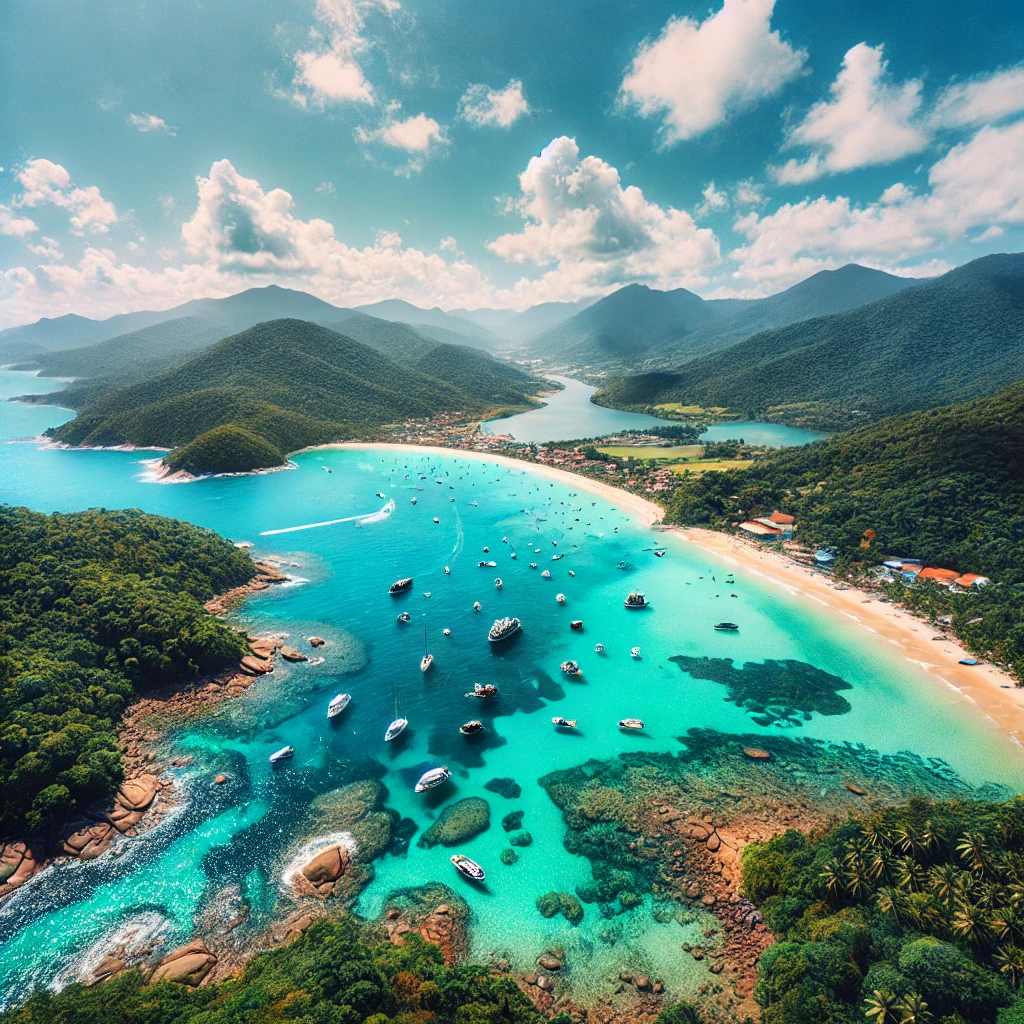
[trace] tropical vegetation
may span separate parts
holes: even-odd
[[[122,778],[122,760],[116,734],[118,719],[134,696],[161,684],[187,679],[246,651],[243,637],[204,611],[202,604],[216,594],[249,581],[255,572],[250,556],[208,530],[133,510],[44,515],[22,508],[0,507],[0,837],[18,837],[59,826],[93,801],[107,794]]]

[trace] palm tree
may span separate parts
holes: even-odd
[[[956,846],[956,851],[975,874],[980,875],[984,873],[988,865],[987,843],[983,837],[975,833],[965,832]]]
[[[964,904],[955,911],[952,921],[953,932],[958,936],[976,945],[983,944],[990,931],[990,924],[984,910],[979,906],[971,904]]]
[[[1000,972],[1009,976],[1012,987],[1016,988],[1020,977],[1024,976],[1024,950],[1012,944],[1003,947],[994,954],[993,959],[999,966]]]
[[[918,993],[910,993],[896,1004],[894,1008],[900,1014],[899,1018],[900,1024],[929,1024],[933,1019],[933,1014],[929,1012],[928,1005]]]
[[[832,858],[823,864],[818,876],[825,882],[826,889],[830,894],[834,896],[838,895],[841,890],[845,888],[845,883],[843,877],[842,867],[836,859]]]
[[[898,887],[912,891],[916,891],[921,888],[924,880],[924,868],[913,858],[906,855],[895,860],[894,878]]]
[[[890,887],[882,887],[875,892],[874,897],[875,906],[881,914],[894,922],[899,923],[903,917],[904,903],[904,895],[899,891]]]
[[[872,1020],[876,1024],[888,1024],[897,1022],[896,1008],[899,1002],[898,997],[888,990],[876,990],[865,1001],[865,1016]]]

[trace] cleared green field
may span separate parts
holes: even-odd
[[[707,472],[723,471],[733,469],[742,469],[748,467],[752,464],[752,460],[704,460],[696,459],[691,461],[679,463],[666,467],[681,476],[686,470],[695,475]]]
[[[623,458],[631,457],[635,459],[655,460],[662,459],[679,459],[698,458],[703,454],[704,446],[700,445],[683,445],[671,447],[619,446],[601,447],[597,450],[614,458]]]

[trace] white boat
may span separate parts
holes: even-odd
[[[542,577],[547,579],[551,579],[551,574],[550,570],[544,570],[542,573]]]
[[[271,764],[276,764],[293,757],[294,753],[294,748],[290,746],[284,746],[270,755],[269,760]]]
[[[459,730],[462,735],[467,736],[473,736],[486,730],[483,723],[478,720],[470,720],[462,725]]]
[[[439,522],[439,518],[437,517],[433,517],[433,522],[436,524],[440,523]]]
[[[450,575],[451,569],[450,571],[450,567],[446,565],[444,568],[444,574],[446,575]]]
[[[477,602],[474,602],[473,608],[475,612],[479,612],[481,609],[481,605],[479,601],[475,601]]]
[[[572,570],[568,570],[570,571],[568,573],[570,577],[575,577],[576,573]]]
[[[553,725],[558,728],[562,728],[575,729],[577,726],[577,720],[569,720],[560,716],[556,716],[551,719]]]
[[[642,609],[648,607],[648,603],[645,596],[642,592],[631,591],[625,599],[624,604],[625,608],[630,609]]]
[[[451,773],[445,765],[429,770],[422,775],[415,786],[415,792],[420,793],[438,787],[450,779]]]
[[[496,589],[501,590],[503,586],[503,580],[499,577],[495,579],[494,584]]]
[[[485,871],[478,863],[463,855],[452,855],[450,859],[458,872],[471,881],[483,881],[485,878]]]
[[[498,696],[498,690],[496,686],[492,684],[480,684],[478,683],[474,685],[474,690],[466,693],[465,696],[481,699],[490,699]]]
[[[605,654],[605,647],[603,643],[597,643],[595,646],[595,653],[601,654]]]
[[[506,617],[501,619],[495,620],[488,634],[488,642],[495,643],[509,638],[521,630],[521,621],[515,617]]]
[[[411,615],[408,611],[404,611],[397,616],[397,621],[400,623],[407,623],[411,621]]]
[[[329,719],[333,718],[346,709],[352,699],[350,694],[346,693],[339,693],[329,702],[327,714]]]
[[[645,728],[643,721],[636,718],[626,718],[621,720],[617,724],[620,729],[639,731]]]
[[[532,569],[536,569],[538,566],[538,564],[534,562],[531,562],[529,566]]]
[[[390,742],[402,733],[408,725],[408,720],[404,718],[397,718],[389,724],[385,733],[385,742]]]
[[[421,660],[420,664],[421,672],[425,673],[431,668],[434,661],[434,656],[428,652],[427,645],[427,633],[425,625],[424,628],[424,655]]]
[[[510,552],[510,557],[513,561],[517,559],[517,555],[515,551]]]
[[[418,504],[417,503],[417,499],[418,498],[414,497],[411,499],[411,503],[414,505]]]
[[[556,601],[559,605],[563,605],[566,600],[564,593],[560,593],[556,595]]]
[[[451,633],[451,629],[446,627],[443,631],[443,635],[446,637],[450,637]]]
[[[576,661],[572,660],[566,660],[559,665],[561,670],[567,677],[577,677],[581,675],[581,671]]]
[[[381,498],[385,498],[385,494],[382,492],[376,492],[376,497]]]
[[[639,646],[634,646],[636,647],[631,648],[631,657],[638,660],[641,658],[641,650]]]

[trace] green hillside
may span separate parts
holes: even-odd
[[[372,348],[398,362],[410,363],[424,355],[436,346],[437,342],[425,337],[414,328],[406,324],[384,320],[365,314],[357,312],[345,319],[323,325]]]
[[[796,516],[800,541],[833,548],[845,563],[862,562],[870,566],[890,556],[920,558],[930,565],[989,576],[995,583],[979,594],[957,598],[933,584],[914,588],[925,611],[941,607],[958,615],[955,627],[976,649],[995,652],[1024,678],[1024,380],[990,397],[889,418],[805,447],[781,450],[759,459],[749,469],[685,478],[670,500],[667,516],[669,522],[727,527],[741,517],[768,514],[776,507]],[[965,625],[980,615],[982,622]]]
[[[1024,253],[983,257],[936,279],[852,310],[762,333],[722,351],[690,362],[674,372],[637,375],[610,382],[596,397],[602,404],[618,407],[646,406],[664,402],[727,407],[749,418],[765,417],[803,425],[837,426],[856,416],[881,416],[989,394],[1024,377]]]
[[[236,473],[281,466],[287,462],[284,453],[264,437],[234,423],[219,426],[199,435],[195,439],[171,452],[164,460],[165,465],[173,471],[182,471],[196,475],[203,473]]]
[[[410,364],[429,376],[446,382],[488,403],[505,406],[521,406],[528,403],[527,396],[552,386],[551,381],[539,379],[522,371],[513,365],[494,358],[478,349],[462,345],[441,344],[435,346]]]

